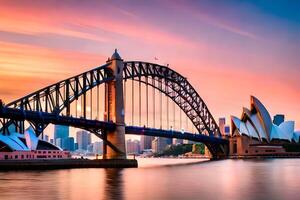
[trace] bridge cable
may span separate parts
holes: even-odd
[[[139,76],[139,125],[141,128],[141,76]]]
[[[75,99],[75,115],[77,119],[77,99]]]
[[[93,103],[92,102],[93,92],[92,94],[93,89],[90,89],[90,119],[92,120],[93,119],[92,116],[92,109],[93,111],[92,107]]]
[[[168,131],[170,127],[169,126],[169,100],[167,95],[168,93],[167,81],[165,78],[165,88],[166,96],[165,94],[166,98],[166,106],[167,112],[166,110],[167,114],[167,129]]]
[[[132,125],[134,125],[134,80],[132,77]]]
[[[180,127],[179,126],[180,129],[178,130],[182,131],[182,110],[183,109],[179,108],[180,120],[180,125],[179,123]],[[181,100],[182,100],[180,96],[180,100],[179,104],[181,107]]]
[[[149,127],[148,120],[148,113],[149,115],[148,106],[148,76],[146,76],[146,114],[147,116],[146,121],[147,127]]]
[[[188,118],[187,114],[185,115],[186,121],[186,128],[185,128],[187,132],[188,128]],[[186,106],[188,106],[188,103],[186,101]]]
[[[84,74],[83,79],[83,86],[84,90],[83,97],[83,112],[84,110],[83,115],[84,119],[86,119],[86,83],[87,79],[86,81],[87,77],[86,79],[86,74]]]
[[[97,116],[97,120],[100,120],[99,115],[99,85],[97,85],[97,98],[96,96],[97,100],[97,114],[96,112]]]
[[[124,114],[126,117],[125,113],[126,107],[126,82],[127,84],[126,78],[123,82],[123,89],[124,87],[123,92],[124,107],[123,110],[124,108]],[[126,121],[124,118],[125,122],[126,124]]]
[[[152,91],[153,99],[153,126],[155,129],[155,110],[156,112],[155,105],[155,80],[153,76],[152,78],[153,92]]]
[[[173,108],[173,130],[175,130],[176,123],[175,122],[175,103],[176,102],[172,102]],[[176,96],[175,91],[171,92],[173,93],[173,97],[175,98],[175,94]],[[175,101],[175,99],[173,100]]]
[[[83,96],[82,94],[80,102],[81,106],[80,109],[81,107],[80,112],[81,110],[80,117],[83,117],[83,108],[84,110],[83,105]]]
[[[160,96],[160,129],[162,129],[162,91],[161,93],[162,89],[162,80],[160,77],[159,82]]]

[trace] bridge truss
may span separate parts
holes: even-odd
[[[146,125],[142,126],[141,121],[141,97],[139,97],[139,123],[136,127],[133,123],[133,115],[132,118],[132,126],[125,126],[126,134],[145,135],[184,139],[200,142],[203,142],[214,156],[221,152],[226,153],[225,147],[229,142],[221,137],[219,128],[204,101],[188,81],[187,79],[175,71],[166,66],[151,63],[136,61],[124,62],[123,77],[124,82],[130,81],[138,83],[139,96],[141,96],[141,84],[146,86],[145,96],[147,107],[147,115]],[[67,125],[87,130],[95,134],[116,151],[119,149],[105,139],[105,130],[112,130],[116,127],[113,123],[99,120],[99,86],[114,80],[113,74],[107,67],[110,63],[107,64],[54,84],[32,93],[8,104],[0,106],[0,124],[1,126],[0,133],[4,134],[8,134],[12,131],[23,132],[25,131],[24,123],[25,119],[34,129],[37,135],[43,134],[43,131],[49,123],[56,124]],[[148,116],[149,108],[148,103],[150,98],[156,98],[154,92],[152,97],[150,97],[148,91],[148,87],[153,89],[166,96],[170,99],[179,107],[192,123],[196,129],[198,134],[172,130],[169,126],[169,115],[167,118],[167,129],[153,127],[149,127],[149,120]],[[90,108],[90,117],[87,113],[88,104],[93,105],[92,89],[96,87],[96,118],[92,120],[92,105]],[[80,98],[81,116],[78,118],[77,107],[77,102]],[[75,102],[76,106],[75,113],[71,113],[71,103]],[[134,98],[134,87],[132,84],[132,95]],[[90,90],[89,100],[86,96]],[[124,92],[126,96],[126,90],[124,87]],[[155,104],[155,100],[151,102]],[[162,106],[162,101],[159,105]]]

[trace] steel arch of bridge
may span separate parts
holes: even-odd
[[[105,68],[110,64],[108,63],[101,66],[78,75],[61,81],[39,90],[19,99],[7,104],[6,107],[14,108],[18,108],[22,110],[27,110],[32,111],[52,113],[59,113],[65,109],[66,109],[66,115],[69,116],[70,114],[70,105],[73,101],[78,99],[82,95],[86,95],[86,92],[103,83],[113,80],[114,78],[109,69]]]
[[[218,126],[215,121],[208,108],[200,96],[193,87],[187,80],[187,79],[175,71],[167,67],[151,63],[136,61],[130,61],[128,62],[124,62],[123,78],[126,80],[130,79],[136,81],[141,82],[152,87],[153,87],[166,95],[174,101],[183,111],[192,122],[197,129],[199,133],[207,135],[220,136],[220,132]],[[161,84],[158,85],[148,80],[148,77],[152,77],[150,78],[155,79]],[[142,81],[141,77],[146,77],[146,79]]]
[[[175,71],[165,66],[151,63],[136,61],[124,61],[123,76],[124,81],[129,80],[138,81],[155,88],[170,98],[179,106],[191,121],[200,134],[210,136],[216,138],[220,138],[220,132],[218,127],[207,106],[197,92],[187,80],[187,79]],[[108,82],[114,80],[114,76],[108,68],[110,61],[104,65],[46,87],[8,104],[4,107],[19,110],[40,113],[37,117],[39,118],[41,113],[48,113],[52,114],[49,119],[56,120],[55,115],[57,116],[64,110],[66,110],[66,117],[70,117],[70,104],[83,95],[84,114],[83,119],[86,119],[86,93],[95,87]],[[212,153],[216,154],[216,153],[224,150],[218,143],[214,143],[212,139],[211,142],[207,142],[205,143]],[[42,123],[34,124],[34,120],[30,121],[39,128],[37,134],[40,134],[49,123]],[[154,79],[161,84],[157,85],[148,81],[148,77]],[[16,125],[16,119],[13,119],[6,122],[7,126],[14,123]],[[87,129],[100,137],[99,130],[95,131],[96,130]],[[154,129],[147,131],[151,134],[158,131]],[[68,123],[68,120],[75,122],[77,121],[73,119],[64,118]],[[101,129],[107,125],[105,123],[100,129]],[[145,76],[145,80],[141,78]]]

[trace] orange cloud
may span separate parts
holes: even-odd
[[[66,78],[70,76],[78,74],[93,67],[101,65],[105,63],[105,57],[100,55],[75,52],[44,48],[36,46],[11,43],[0,42],[0,92],[1,96],[6,102],[18,97],[39,89],[49,84]]]

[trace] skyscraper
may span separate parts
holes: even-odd
[[[151,149],[152,141],[154,138],[151,136],[146,136],[142,135],[141,138],[140,146],[141,150],[142,151],[146,149]]]
[[[98,154],[103,154],[103,142],[101,141],[99,142],[94,142],[93,147],[93,153]]]
[[[174,138],[173,141],[174,146],[175,145],[179,144],[183,144],[183,139]]]
[[[230,126],[225,126],[225,135],[228,136],[230,135]]]
[[[222,136],[226,135],[225,134],[225,129],[226,119],[224,118],[219,118],[219,128]]]
[[[132,140],[130,139],[126,141],[127,153],[130,154],[139,154],[140,152],[140,141],[136,140]]]
[[[70,151],[74,151],[75,150],[74,139],[73,137],[69,137],[67,138],[63,138],[62,141],[62,149]]]
[[[86,131],[82,130],[78,131],[77,130],[76,136],[76,140],[78,144],[78,149],[81,150],[87,150],[88,145],[92,144],[91,143],[91,134]]]
[[[48,142],[49,140],[49,136],[45,134],[43,138],[43,140]]]
[[[160,137],[156,137],[152,142],[152,148],[153,152],[157,153],[161,153],[165,150],[168,145],[172,144],[172,138],[166,138]]]
[[[68,138],[69,136],[69,126],[57,125],[55,125],[54,130],[54,141],[56,141],[56,139],[60,138],[64,139],[62,138]]]

